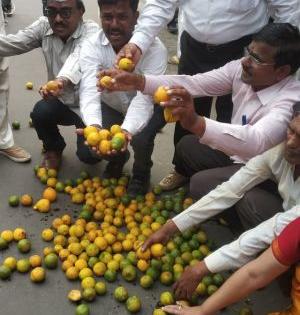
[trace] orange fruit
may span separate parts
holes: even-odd
[[[55,188],[55,187],[57,183],[57,178],[53,177],[51,177],[47,179],[47,186],[54,188]]]
[[[57,81],[53,80],[49,81],[48,81],[46,85],[46,89],[49,91],[57,91],[59,89],[59,85]]]
[[[93,146],[97,146],[99,143],[101,139],[98,130],[97,132],[93,132],[89,133],[86,139],[88,144],[88,145]]]
[[[112,79],[112,77],[108,76],[103,76],[100,80],[99,82],[101,86],[105,88],[110,86]]]
[[[121,126],[116,124],[114,126],[113,124],[110,128],[110,131],[112,135],[114,135],[118,133],[121,133],[122,131]]]
[[[50,202],[54,202],[55,201],[57,197],[57,193],[56,190],[51,187],[47,187],[44,191],[43,194],[43,198],[49,200]]]
[[[106,129],[102,129],[99,131],[100,141],[105,140],[109,140],[111,136],[110,131]]]
[[[143,259],[139,259],[137,263],[137,267],[140,271],[144,272],[148,269],[149,265],[149,263],[147,261]]]
[[[23,206],[31,206],[33,202],[33,198],[29,195],[27,194],[25,194],[21,196],[20,201]]]
[[[119,69],[130,72],[132,72],[134,68],[134,64],[132,60],[128,58],[121,58],[118,65]]]
[[[110,153],[111,149],[111,142],[108,140],[103,140],[99,143],[99,147],[98,148],[101,154],[105,155],[108,154],[109,151]]]
[[[143,252],[141,247],[139,247],[136,252],[138,258],[141,259],[145,260],[149,260],[151,256],[151,251],[148,249],[147,249],[144,251]]]
[[[156,257],[160,257],[164,255],[164,247],[163,245],[159,243],[156,243],[152,245],[150,249],[151,251],[152,256],[158,258]]]
[[[98,132],[98,128],[94,126],[88,126],[86,127],[85,127],[83,131],[84,132],[84,136],[86,139],[88,135],[93,132]]]
[[[179,120],[178,116],[173,115],[171,109],[169,108],[164,108],[164,116],[165,120],[167,123],[171,123],[175,122]]]
[[[164,102],[169,100],[170,98],[168,94],[167,93],[167,89],[165,87],[161,86],[159,87],[158,87],[154,94],[153,99],[154,97],[154,102],[157,104],[161,103],[159,102]]]

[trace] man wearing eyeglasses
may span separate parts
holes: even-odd
[[[194,199],[199,199],[231,176],[251,158],[265,151],[283,141],[288,123],[292,116],[292,105],[300,100],[300,83],[295,79],[294,75],[300,64],[300,35],[298,29],[287,23],[273,23],[266,26],[258,33],[254,37],[248,48],[248,55],[239,60],[233,61],[218,69],[202,74],[193,75],[141,76],[132,74],[120,73],[115,70],[102,71],[101,75],[113,75],[115,83],[110,86],[109,90],[127,90],[136,89],[152,95],[158,86],[170,86],[168,93],[171,99],[161,105],[170,108],[174,115],[178,115],[181,126],[194,134],[183,137],[176,147],[175,156],[175,170],[180,180],[176,185],[180,185],[190,179],[190,193]],[[218,122],[199,115],[195,112],[193,104],[193,97],[225,95],[231,93],[234,106],[231,120],[231,124]],[[254,200],[258,202],[263,202],[268,208],[274,198],[276,202],[276,186],[270,181],[264,185],[263,190]]]
[[[18,31],[16,34],[0,35],[0,57],[11,56],[28,52],[36,48],[42,48],[47,68],[48,80],[57,80],[60,88],[57,94],[46,93],[42,88],[41,93],[43,97],[34,107],[31,117],[39,138],[43,143],[45,151],[42,165],[49,168],[58,168],[61,161],[62,152],[66,145],[63,138],[60,134],[57,125],[75,125],[77,128],[85,126],[80,117],[76,112],[78,107],[78,90],[77,85],[80,79],[81,75],[78,61],[80,48],[83,41],[92,34],[98,31],[99,27],[94,21],[84,21],[82,17],[85,11],[84,3],[80,0],[48,0],[46,10],[47,17],[41,17],[23,30]],[[93,163],[97,161],[89,155],[91,154],[84,144],[83,137],[78,136],[77,141],[77,154],[80,159],[88,163]],[[65,76],[59,75],[62,70]]]
[[[186,299],[191,296],[193,292],[204,276],[211,273],[216,273],[241,267],[257,256],[261,251],[266,249],[287,225],[300,217],[300,178],[300,118],[299,113],[300,103],[296,103],[293,107],[294,116],[288,127],[285,141],[262,154],[253,158],[226,182],[219,186],[183,212],[173,218],[157,232],[151,235],[143,246],[150,246],[152,242],[161,242],[166,243],[174,233],[182,232],[191,227],[235,204],[238,215],[244,218],[243,222],[247,222],[250,217],[257,218],[257,226],[245,232],[236,240],[218,249],[194,265],[186,267],[179,281],[174,286],[177,299]],[[247,198],[246,194],[257,192],[257,185],[268,178],[277,183],[280,197],[276,208],[273,204],[267,204],[258,212],[254,201],[250,206],[248,216],[241,212],[238,205],[243,199]],[[294,303],[292,308],[281,313],[273,313],[268,315],[300,315],[300,299],[299,292],[300,278],[296,276],[293,280],[292,299]],[[177,315],[185,314],[217,314],[209,310],[213,303],[205,303],[203,309],[207,311],[202,313],[199,307],[191,309],[185,312],[178,312]],[[253,285],[262,284],[251,267],[250,275],[256,278],[249,282]],[[290,248],[299,249],[299,244],[293,243],[291,236],[286,242]],[[264,212],[273,217],[261,223],[264,218],[259,216]],[[264,268],[273,266],[264,261]],[[288,254],[283,264],[288,266]],[[267,279],[266,275],[263,271],[262,278]],[[298,235],[295,228],[293,232],[294,236]],[[277,246],[277,250],[282,248]],[[223,303],[222,308],[226,306]],[[268,277],[272,274],[268,273]]]

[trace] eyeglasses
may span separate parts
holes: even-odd
[[[262,61],[255,55],[253,53],[250,49],[249,47],[246,47],[245,57],[249,57],[251,61],[255,63],[256,65],[263,66],[271,66],[276,64],[274,63],[267,63]]]
[[[72,12],[72,8],[63,8],[59,10],[52,8],[46,8],[45,11],[45,15],[50,18],[54,18],[59,14],[61,18],[65,19],[69,19],[71,16]]]

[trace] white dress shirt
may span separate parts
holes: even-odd
[[[76,30],[68,39],[65,43],[57,36],[53,34],[53,32],[46,17],[42,17],[24,29],[19,31],[15,34],[4,35],[0,35],[0,56],[11,56],[25,53],[39,47],[42,49],[46,63],[48,76],[48,80],[52,80],[59,76],[64,76],[70,79],[76,85],[81,77],[78,60],[80,47],[84,39],[99,30],[99,25],[92,21],[86,21],[80,22]],[[64,104],[72,106],[78,106],[78,98],[77,87],[72,86],[64,91],[60,99]]]
[[[224,246],[213,253],[205,259],[208,269],[212,272],[216,272],[227,269],[240,267],[260,251],[267,247],[272,241],[275,236],[279,234],[286,224],[293,220],[300,215],[300,199],[300,178],[294,179],[294,165],[292,165],[284,159],[284,149],[285,143],[282,143],[258,156],[253,158],[227,181],[222,184],[178,215],[172,219],[181,232],[193,225],[198,224],[232,206],[243,197],[245,193],[258,184],[268,179],[273,180],[278,183],[278,191],[283,200],[283,208],[286,212],[278,214],[253,229],[242,234],[239,239],[228,245]]]
[[[153,113],[153,103],[152,98],[139,92],[98,92],[96,87],[97,81],[96,75],[98,71],[105,69],[112,68],[116,57],[116,53],[102,30],[89,38],[82,47],[80,54],[80,67],[82,72],[82,76],[80,84],[80,104],[81,114],[86,125],[97,124],[101,126],[102,122],[101,101],[125,116],[122,127],[133,135],[141,131],[146,125]],[[149,48],[149,49],[136,66],[135,72],[140,73],[157,75],[165,73],[167,63],[167,50],[157,37]]]
[[[188,90],[193,97],[206,96],[218,96],[232,93],[233,109],[231,123],[222,123],[205,117],[206,125],[206,129],[204,135],[200,138],[200,142],[221,151],[230,156],[232,160],[238,163],[244,163],[254,156],[260,154],[283,141],[285,137],[288,123],[292,115],[292,107],[295,102],[300,101],[300,82],[295,79],[294,76],[289,76],[277,83],[265,89],[255,92],[250,85],[244,83],[241,79],[242,68],[240,59],[228,63],[224,66],[218,69],[205,73],[192,76],[184,75],[146,76],[144,93],[152,95],[158,86],[182,86]],[[246,116],[247,124],[243,126],[243,116]]]
[[[176,8],[178,5],[181,11],[183,24],[182,29],[186,31],[196,40],[203,43],[213,44],[217,45],[230,42],[244,36],[258,32],[261,28],[267,24],[271,14],[276,22],[291,22],[297,26],[299,25],[298,16],[300,9],[299,0],[213,0],[148,0],[146,3],[138,20],[138,25],[130,42],[134,43],[145,52],[152,40],[159,32],[173,17]]]

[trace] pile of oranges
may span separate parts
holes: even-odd
[[[81,290],[73,290],[69,298],[77,302],[81,300],[88,302],[94,301],[97,295],[102,295],[106,293],[105,282],[113,282],[121,278],[126,282],[138,282],[142,288],[147,289],[151,288],[155,281],[159,281],[162,285],[169,286],[181,276],[185,268],[195,264],[209,254],[211,246],[205,232],[200,229],[191,229],[176,236],[165,245],[158,243],[152,245],[149,249],[142,251],[141,246],[146,239],[157,230],[171,217],[172,213],[179,213],[191,205],[193,200],[185,197],[185,189],[181,188],[174,194],[161,196],[158,186],[144,196],[140,195],[133,199],[128,196],[126,192],[128,181],[127,177],[104,179],[97,177],[90,178],[86,172],[82,172],[78,179],[62,181],[58,180],[56,171],[36,167],[35,172],[40,181],[47,185],[42,194],[42,198],[36,202],[34,209],[43,212],[49,211],[51,203],[56,202],[59,198],[59,192],[67,194],[75,205],[81,205],[81,210],[78,217],[74,219],[68,214],[54,218],[50,226],[41,232],[41,239],[48,243],[43,252],[44,260],[40,257],[40,265],[35,266],[41,268],[35,271],[36,275],[31,276],[33,282],[43,281],[45,275],[41,266],[42,261],[47,262],[47,268],[54,269],[59,259],[61,268],[68,280],[73,281],[79,280],[81,284]],[[222,275],[212,275],[203,279],[196,291],[198,296],[212,294],[223,281]],[[48,205],[39,209],[38,204],[44,202]],[[139,300],[133,297],[128,304],[132,306],[132,300]],[[117,130],[111,130],[114,135],[118,134]]]

